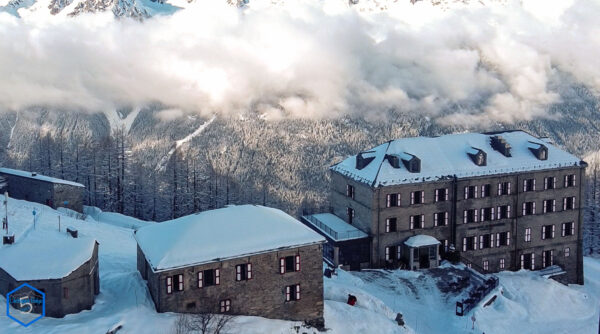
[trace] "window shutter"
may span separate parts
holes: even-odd
[[[552,238],[556,237],[555,236],[555,225],[552,225]]]
[[[473,246],[474,250],[477,250],[477,237],[475,236],[471,237],[473,238]]]
[[[507,192],[509,196],[511,193],[511,182],[508,182],[508,190],[507,188],[508,191]]]
[[[481,188],[481,196],[480,196],[481,198],[485,197],[485,191],[484,193],[485,185],[482,185]]]
[[[502,183],[498,183],[497,195],[500,196],[501,194]]]
[[[435,201],[438,202],[439,200],[439,189],[436,189],[435,192]]]
[[[492,247],[493,249],[494,245],[494,235],[492,232],[490,235],[490,247]]]
[[[439,215],[438,213],[434,213],[434,227],[437,227],[438,225],[438,215]]]
[[[532,253],[531,256],[531,270],[534,270],[535,268],[535,253]]]
[[[567,208],[567,198],[565,198],[567,197],[563,198],[563,210],[566,210]]]
[[[570,222],[571,228],[571,235],[574,235],[575,229],[575,224],[573,221],[571,224]]]
[[[500,247],[500,233],[497,233],[496,236],[496,247]]]
[[[535,216],[536,212],[536,202],[532,202],[532,214],[534,214]]]
[[[507,232],[507,246],[511,245],[510,244],[510,240],[511,238],[510,236],[510,232]]]
[[[198,273],[198,288],[202,288],[203,286],[203,272],[201,271],[199,272]]]
[[[300,300],[300,284],[297,284],[296,287],[296,300]]]
[[[523,181],[523,192],[527,191],[527,186],[528,180],[526,179],[524,180]]]
[[[542,266],[544,269],[547,265],[546,252],[544,251],[542,251]]]
[[[390,232],[390,221],[388,217],[386,220],[386,223],[385,232],[388,233]]]
[[[445,212],[444,215],[444,225],[447,226],[448,224],[449,215],[448,212]]]
[[[290,286],[286,286],[286,301],[290,301],[291,299],[291,288]]]
[[[183,274],[179,274],[178,277],[178,289],[179,291],[183,291],[184,285],[183,278]]]
[[[385,257],[386,261],[389,260],[390,260],[390,247],[385,247]]]
[[[170,276],[169,275],[166,279],[166,284],[167,294],[171,294],[172,292],[172,277]]]
[[[410,216],[410,229],[414,229],[414,216]]]
[[[236,281],[241,281],[241,265],[237,265],[236,268]]]
[[[479,238],[480,239],[479,242],[479,248],[482,249],[483,249],[484,237],[482,234]]]
[[[285,272],[285,259],[286,258],[282,257],[280,259],[280,274],[284,274]]]
[[[544,190],[547,190],[548,188],[548,177],[545,177],[544,180]]]
[[[421,202],[422,204],[425,203],[425,192],[423,191],[420,192],[421,198]]]
[[[542,240],[546,239],[545,238],[546,226],[542,226]]]
[[[478,210],[476,209],[474,209],[474,222],[478,222],[479,221],[478,218]]]
[[[466,250],[467,246],[467,238],[463,238],[463,251],[466,251],[467,249]]]
[[[425,219],[423,214],[421,215],[420,228],[424,228],[425,226]]]
[[[552,212],[555,212],[556,210],[555,205],[556,207],[556,202],[553,198],[552,203]]]
[[[556,189],[556,177],[552,177],[553,185],[553,189]]]
[[[396,204],[399,208],[401,205],[401,195],[399,192],[397,195],[397,202]]]
[[[389,194],[387,194],[386,208],[387,206],[388,208],[391,207],[391,195]]]
[[[464,189],[464,198],[467,199],[468,197],[468,187],[467,185]]]
[[[571,175],[573,176],[573,186],[576,186],[576,174]]]
[[[220,285],[220,269],[215,269],[214,274],[215,272],[215,285]]]
[[[501,207],[498,207],[497,210],[497,219],[501,219]]]
[[[547,213],[547,202],[545,199],[543,202],[543,213]]]
[[[507,208],[507,218],[511,218],[511,205],[508,205]]]
[[[573,210],[576,206],[576,198],[574,195],[572,198],[572,208]]]
[[[553,250],[550,250],[550,265],[553,265],[553,256],[554,258],[553,254]]]
[[[524,257],[523,253],[520,257],[521,265],[521,269],[524,269]]]
[[[526,214],[526,205],[525,201],[522,205],[522,216],[525,216]]]
[[[474,197],[477,198],[478,198],[478,186],[475,186]]]
[[[537,190],[536,189],[536,179],[533,179],[533,191]]]
[[[485,215],[484,208],[480,209],[481,213],[480,211],[481,221],[483,222],[485,218]],[[476,210],[477,212],[477,209]]]
[[[295,269],[296,271],[300,271],[300,255],[296,255],[295,258]]]
[[[568,175],[565,175],[564,178],[564,187],[566,188],[568,185]]]
[[[414,204],[415,204],[415,193],[413,192],[411,192],[411,205]]]
[[[464,210],[464,212],[463,223],[467,223],[467,210]]]
[[[566,223],[563,223],[562,226],[562,230],[561,235],[563,238],[566,234]]]
[[[253,264],[249,263],[247,265],[247,278],[248,280],[252,279],[252,265]]]
[[[445,188],[445,194],[444,194],[446,202],[448,200],[449,194],[448,188]]]
[[[399,261],[401,258],[401,249],[402,247],[400,246],[395,247],[398,249],[396,249],[397,255],[396,253],[396,257]]]

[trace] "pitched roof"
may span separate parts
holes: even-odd
[[[63,184],[78,187],[86,187],[82,184],[78,183],[57,178],[47,176],[38,174],[34,174],[31,172],[20,170],[5,168],[0,168],[0,173],[2,173],[21,177],[33,179],[46,182],[57,184]]]
[[[18,281],[33,280],[60,279],[65,277],[91,259],[96,241],[95,239],[81,236],[73,238],[66,233],[60,233],[56,231],[30,231],[26,237],[12,245],[5,245],[0,251],[0,267]]]
[[[261,206],[247,205],[242,205],[207,211],[144,227],[136,231],[135,237],[146,258],[155,271],[159,271],[218,261],[267,252],[272,250],[289,248],[325,242],[324,238],[294,218],[280,210]]]
[[[461,178],[539,170],[582,165],[581,159],[545,141],[535,137],[523,131],[509,131],[491,134],[473,133],[454,134],[435,137],[417,137],[397,139],[377,146],[367,151],[373,152],[374,160],[360,170],[356,168],[356,154],[330,167],[330,169],[355,180],[375,187],[437,180],[452,176]],[[420,159],[420,172],[409,172],[401,162],[397,169],[391,165],[385,155],[394,155],[401,156],[409,153]],[[501,136],[511,147],[511,156],[508,157],[493,149],[490,143],[492,136]],[[467,153],[472,152],[473,148],[483,150],[487,155],[486,166],[477,166]],[[547,160],[539,160],[530,149],[535,143],[542,144],[548,148]]]

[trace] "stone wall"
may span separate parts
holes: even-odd
[[[84,189],[85,188],[62,184],[54,184],[53,191],[53,197],[54,207],[65,207],[72,210],[79,212],[83,212],[83,197]],[[68,203],[66,206],[64,203],[66,200]]]
[[[229,314],[259,316],[268,318],[303,321],[318,325],[323,323],[323,307],[322,244],[308,246],[271,252],[228,260],[156,273],[149,270],[147,274],[149,288],[158,312],[203,313],[218,313],[220,300],[231,299],[231,310]],[[279,257],[292,256],[297,254],[301,256],[301,271],[282,274],[279,271]],[[220,268],[220,284],[199,288],[197,277],[199,271]],[[166,277],[183,273],[184,279],[184,291],[173,291],[170,295],[166,291]],[[235,265],[252,263],[252,279],[245,281],[236,281]],[[285,301],[285,287],[299,283],[301,287],[301,299],[296,301]]]

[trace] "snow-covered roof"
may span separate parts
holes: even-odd
[[[339,241],[362,238],[369,237],[366,233],[349,224],[340,218],[330,213],[319,213],[321,214],[316,214],[304,216],[304,219],[309,222],[319,230],[331,237],[334,240]]]
[[[56,184],[63,184],[78,187],[85,187],[83,184],[56,178],[38,174],[33,175],[32,172],[25,171],[6,168],[0,168],[0,173],[2,173],[22,177],[29,178]]]
[[[141,249],[154,270],[158,271],[218,261],[261,253],[277,249],[289,248],[325,242],[323,237],[291,216],[278,209],[252,205],[242,205],[207,211],[144,227],[136,231],[135,237]]]
[[[0,249],[0,267],[18,281],[56,279],[64,278],[83,264],[91,259],[96,241],[92,238],[81,236],[73,238],[65,232],[51,231],[32,231],[22,240],[12,245],[6,245]]]
[[[539,170],[575,166],[580,166],[581,159],[549,143],[522,131],[508,131],[508,132],[489,134],[474,133],[454,134],[437,137],[417,137],[397,139],[377,146],[369,151],[375,152],[375,159],[361,169],[356,169],[356,156],[351,156],[329,168],[334,171],[360,182],[366,183],[372,186],[382,186],[433,181],[453,176],[461,178]],[[414,155],[421,160],[420,173],[409,172],[404,165],[400,163],[399,168],[394,168],[389,162],[385,155],[402,155],[406,152]],[[502,136],[511,147],[511,156],[507,157],[492,148],[490,142],[492,136]],[[487,155],[486,166],[477,166],[467,154],[474,152],[473,148],[482,149]],[[547,160],[539,160],[529,148],[538,147],[537,143],[545,145],[548,149]]]
[[[431,236],[425,235],[416,235],[409,238],[404,242],[407,246],[415,248],[418,247],[437,245],[441,243],[435,238]]]

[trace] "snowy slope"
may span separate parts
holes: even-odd
[[[525,271],[499,274],[503,293],[493,305],[486,308],[478,307],[473,311],[477,319],[475,332],[470,331],[469,317],[455,317],[453,304],[458,295],[444,294],[436,288],[434,276],[422,272],[394,271],[369,271],[358,273],[341,272],[331,279],[325,278],[325,319],[329,334],[372,333],[408,334],[413,333],[499,333],[555,333],[592,334],[598,318],[598,304],[600,296],[600,259],[585,258],[586,285],[567,287]],[[86,220],[78,220],[39,204],[10,199],[9,206],[11,228],[18,236],[33,227],[31,211],[35,208],[41,218],[36,225],[36,233],[58,229],[58,215],[62,224],[76,227],[82,236],[96,238],[100,244],[99,251],[101,290],[92,309],[60,319],[43,318],[28,328],[24,328],[6,317],[5,298],[0,296],[0,333],[74,333],[104,333],[118,325],[124,326],[118,334],[149,333],[169,333],[177,315],[172,313],[156,313],[144,283],[136,269],[136,248],[131,227],[141,223],[134,218],[128,224],[126,216],[103,213],[89,209]],[[227,333],[261,334],[268,333],[294,334],[301,323],[253,317],[236,317]],[[357,306],[352,307],[345,303],[348,292],[358,296]],[[407,328],[397,326],[394,319],[397,312],[403,313]],[[301,332],[317,333],[303,328]],[[91,217],[101,217],[101,223]],[[0,257],[5,249],[0,246]],[[0,204],[0,213],[5,209]]]

